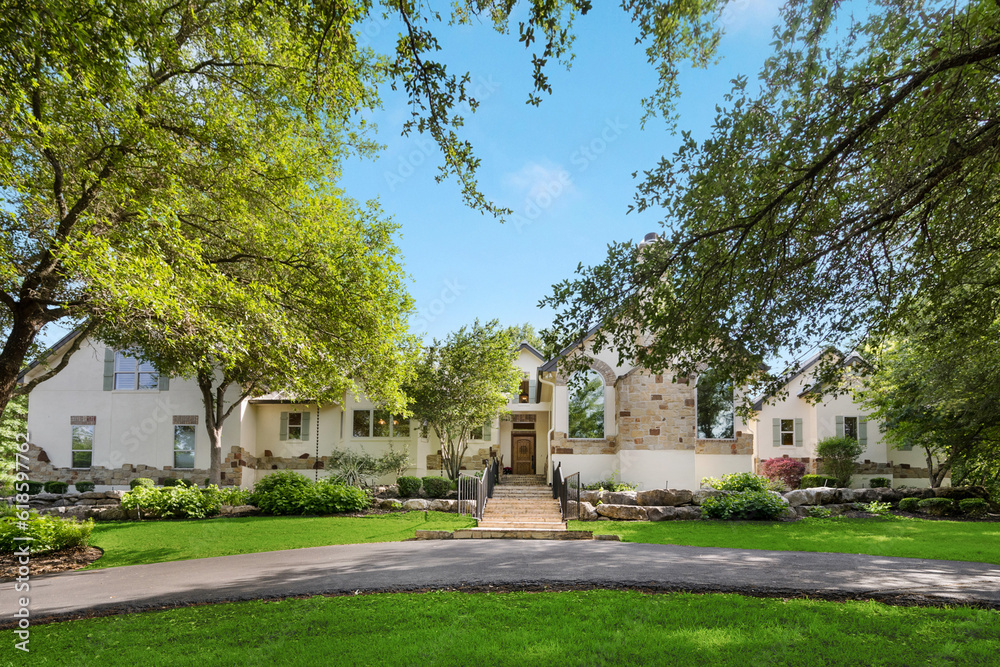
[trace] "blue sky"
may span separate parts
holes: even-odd
[[[349,195],[361,201],[375,197],[401,227],[399,241],[417,310],[411,325],[415,333],[441,338],[472,320],[498,318],[505,324],[532,323],[538,330],[550,324],[553,314],[536,306],[553,284],[571,276],[578,264],[599,264],[610,241],[641,240],[646,232],[660,230],[660,216],[654,211],[626,214],[637,184],[631,173],[653,167],[661,156],[672,154],[678,142],[660,118],[650,119],[641,130],[642,99],[654,91],[658,81],[641,45],[635,45],[636,30],[616,3],[594,3],[599,6],[577,22],[576,58],[569,72],[550,62],[549,76],[553,90],[537,108],[524,103],[531,88],[531,58],[514,34],[501,37],[485,25],[458,28],[440,27],[441,59],[454,69],[470,71],[479,109],[466,117],[464,132],[481,159],[479,186],[490,199],[515,211],[514,218],[503,224],[464,206],[457,181],[434,182],[441,156],[431,142],[418,136],[400,137],[400,129],[410,112],[402,95],[385,93],[382,111],[374,116],[385,150],[377,160],[348,162],[342,182]],[[740,74],[754,77],[769,54],[779,4],[773,0],[735,0],[722,16],[726,34],[720,46],[720,63],[706,70],[686,70],[682,73],[679,129],[691,130],[696,138],[707,136],[732,79]],[[396,26],[371,22],[362,29],[375,48],[384,50],[399,30]]]

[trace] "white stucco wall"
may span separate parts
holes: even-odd
[[[695,452],[688,450],[661,450],[655,451],[626,450],[618,452],[620,477],[623,482],[638,483],[640,489],[668,488],[685,489],[697,489],[700,479],[697,474]]]

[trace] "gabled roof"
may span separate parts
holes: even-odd
[[[17,377],[17,384],[23,383],[26,375],[44,361],[50,358],[66,347],[72,344],[76,337],[81,334],[83,328],[76,328],[67,334],[43,352],[33,361],[20,371]]]
[[[783,387],[788,385],[793,381],[802,375],[821,360],[827,354],[833,354],[843,357],[842,353],[834,347],[827,347],[822,349],[807,359],[797,371],[788,374],[784,379],[782,383]],[[840,365],[852,365],[858,363],[867,363],[857,352],[853,352],[845,358],[841,358]],[[820,385],[811,384],[804,387],[796,396],[801,398],[819,388]],[[756,411],[762,410],[764,401],[770,396],[766,394],[758,397],[753,404],[753,409]]]
[[[541,360],[545,360],[545,356],[538,350],[536,348],[526,341],[522,341],[519,346],[517,350],[519,352],[526,349],[537,357]]]
[[[539,372],[548,372],[557,370],[558,360],[566,356],[571,352],[579,347],[599,329],[601,325],[596,325],[588,331],[576,342],[570,345],[565,348],[539,368]]]

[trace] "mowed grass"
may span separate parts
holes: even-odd
[[[937,521],[891,517],[867,519],[846,518],[820,519],[808,518],[793,522],[713,521],[621,522],[610,521],[592,522],[570,521],[570,529],[590,530],[598,534],[617,534],[625,542],[789,551],[830,552],[979,562],[1000,564],[1000,523]]]
[[[319,546],[399,541],[412,538],[417,529],[440,530],[454,530],[475,525],[475,521],[467,516],[432,511],[399,513],[361,517],[264,517],[220,518],[207,520],[122,522],[97,523],[89,543],[104,550],[104,555],[89,567],[90,569],[292,549]]]
[[[644,594],[632,591],[578,591],[574,592],[473,594],[450,592],[263,601],[197,607],[31,626],[32,665],[230,665],[618,665],[820,665],[829,666],[998,665],[1000,650],[1000,613],[989,610],[891,607],[871,602],[833,602],[747,598],[736,595]]]

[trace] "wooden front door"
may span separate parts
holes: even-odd
[[[525,475],[535,474],[535,434],[516,434],[512,436],[512,466],[514,474]]]

